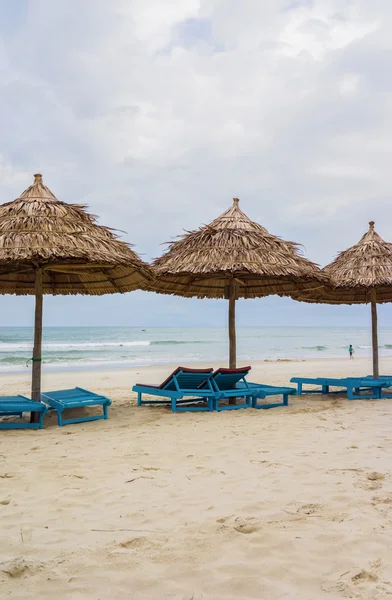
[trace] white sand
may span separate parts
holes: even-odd
[[[376,600],[392,597],[392,482],[390,473],[392,444],[392,400],[350,402],[341,397],[307,396],[291,400],[291,406],[267,411],[246,410],[218,413],[194,413],[174,414],[162,407],[136,407],[131,387],[136,380],[158,381],[169,372],[167,367],[129,371],[52,374],[44,377],[44,389],[81,385],[113,397],[109,420],[58,427],[54,415],[47,418],[44,431],[0,431],[0,598],[79,600],[182,600],[295,599],[306,600],[352,598]],[[369,361],[358,360],[261,363],[254,367],[251,380],[288,385],[291,375],[353,375],[371,372]],[[1,376],[0,393],[29,393],[27,376]],[[392,372],[392,360],[383,360],[383,373]]]

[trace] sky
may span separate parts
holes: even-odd
[[[0,0],[0,203],[15,199],[32,183],[32,173],[41,172],[45,182],[60,200],[88,205],[101,223],[119,230],[145,261],[160,255],[168,241],[215,218],[231,205],[233,197],[240,197],[240,208],[272,233],[303,244],[305,256],[324,267],[339,252],[359,240],[373,219],[381,236],[392,241],[392,222],[390,218],[392,130],[392,3],[388,0],[154,0]],[[227,303],[223,300],[192,300],[141,292],[103,297],[45,297],[44,325],[227,325]],[[369,306],[345,307],[308,305],[288,299],[270,298],[238,302],[237,317],[238,325],[368,325]],[[34,298],[1,297],[0,325],[28,325],[33,324]],[[388,305],[380,307],[380,325],[392,326],[392,311]]]

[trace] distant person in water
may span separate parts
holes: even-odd
[[[349,349],[349,353],[350,359],[351,361],[354,357],[353,358],[354,349],[353,351],[353,347],[350,343]]]

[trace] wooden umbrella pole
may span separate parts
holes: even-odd
[[[230,282],[229,289],[229,312],[228,317],[229,339],[229,368],[233,369],[236,368],[236,338],[235,315],[236,288],[233,282]],[[236,398],[229,398],[229,405],[236,405]]]
[[[375,379],[379,379],[379,366],[378,343],[378,328],[377,305],[377,293],[375,288],[372,288],[371,295],[371,303],[372,325],[372,341],[373,363],[373,376]]]
[[[35,313],[34,336],[34,345],[32,361],[32,379],[31,398],[35,401],[40,401],[41,397],[41,368],[42,332],[43,295],[43,272],[41,268],[36,269],[35,288]],[[31,422],[38,422],[39,417],[39,413],[31,413]]]
[[[229,288],[229,313],[228,317],[229,339],[229,368],[236,368],[236,338],[235,315],[236,289],[235,285],[231,281]]]

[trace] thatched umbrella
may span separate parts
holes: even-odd
[[[238,198],[234,198],[232,206],[215,220],[195,231],[188,232],[177,241],[170,243],[168,251],[152,263],[156,276],[152,289],[160,293],[172,294],[187,297],[210,298],[225,298],[229,300],[229,366],[234,369],[236,362],[235,303],[238,298],[251,298],[262,297],[274,294],[287,295],[294,291],[307,291],[319,288],[325,279],[316,265],[300,255],[298,244],[288,242],[270,234],[264,227],[252,221],[240,210]]]
[[[373,371],[374,378],[379,378],[378,338],[377,315],[377,303],[392,302],[392,245],[381,238],[374,228],[375,224],[372,220],[369,224],[369,229],[357,244],[338,254],[337,258],[321,271],[329,277],[332,288],[296,293],[291,296],[298,300],[309,302],[332,304],[362,304],[371,303],[372,325]]]
[[[91,295],[124,292],[146,287],[152,276],[150,268],[133,252],[128,244],[118,239],[110,229],[97,225],[95,217],[87,213],[85,206],[69,204],[59,201],[43,183],[41,174],[35,174],[33,185],[24,191],[20,197],[13,201],[0,206],[0,294],[35,295],[36,300],[31,399],[39,401],[41,390],[41,359],[43,294],[64,295],[78,294]]]

